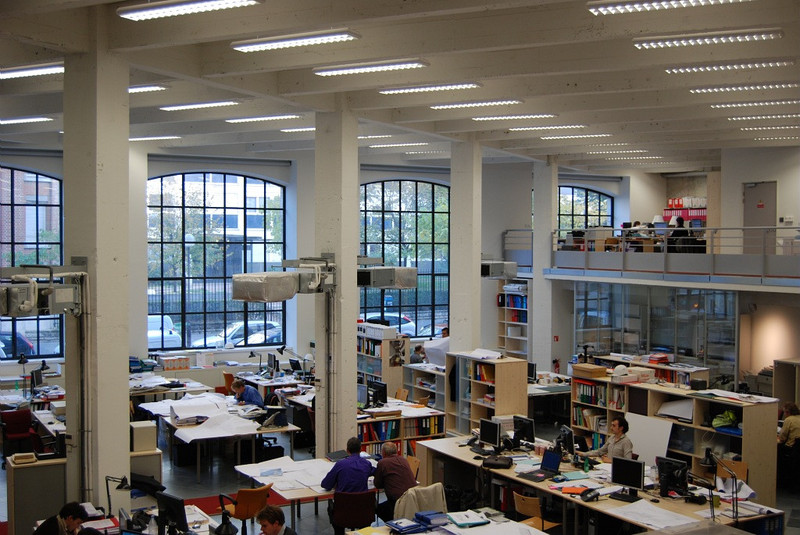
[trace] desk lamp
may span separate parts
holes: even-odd
[[[107,494],[108,503],[108,507],[107,518],[113,517],[112,511],[112,507],[110,490],[109,483],[110,481],[118,483],[115,490],[130,490],[131,488],[128,481],[127,476],[120,477],[110,476],[105,476],[105,482]]]
[[[262,370],[262,355],[260,352],[258,355],[259,360],[258,369],[259,374]],[[251,351],[248,357],[249,358],[255,358],[256,355],[254,351]]]
[[[42,359],[40,368],[38,368],[42,371],[45,371],[50,369],[49,365],[47,365],[45,360],[43,359]]]
[[[29,361],[23,353],[20,353],[17,363],[22,365],[23,390],[23,397],[27,399],[27,378],[26,373],[25,366]]]
[[[238,532],[238,528],[230,521],[231,514],[224,505],[224,499],[227,498],[232,504],[237,505],[237,501],[227,495],[219,494],[220,508],[222,511],[222,518],[221,522],[214,531],[214,535],[236,535]]]

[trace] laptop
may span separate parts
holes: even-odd
[[[559,474],[559,469],[561,461],[561,456],[559,453],[548,450],[544,452],[541,465],[539,469],[532,472],[520,474],[520,477],[536,482],[540,482],[553,477]]]

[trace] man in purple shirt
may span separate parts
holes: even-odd
[[[346,449],[349,455],[345,458],[337,461],[326,476],[322,479],[321,486],[328,491],[334,489],[339,492],[363,492],[368,490],[368,478],[375,472],[372,464],[367,460],[360,457],[361,441],[356,437],[351,437],[347,442]],[[333,501],[328,502],[328,512],[335,535],[344,535],[344,527],[333,525]]]

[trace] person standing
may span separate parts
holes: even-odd
[[[379,489],[385,489],[387,500],[379,504],[377,508],[377,514],[384,522],[394,519],[394,507],[397,500],[409,489],[418,484],[406,458],[398,454],[397,445],[392,442],[385,442],[381,449],[382,458],[378,463],[374,476],[375,487]]]
[[[34,535],[76,535],[80,529],[82,524],[88,519],[88,514],[82,505],[77,502],[69,502],[63,506],[57,515],[48,518],[38,526],[34,532]]]

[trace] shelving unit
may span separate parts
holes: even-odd
[[[490,418],[494,415],[527,414],[527,396],[523,395],[527,388],[527,361],[519,358],[507,357],[503,358],[483,359],[467,355],[448,353],[446,361],[446,376],[455,370],[456,390],[454,395],[448,395],[446,399],[446,425],[447,429],[460,434],[468,434],[472,428],[477,427],[481,418]]]
[[[708,446],[715,451],[733,452],[749,465],[748,483],[757,493],[759,503],[774,507],[776,496],[776,459],[774,442],[764,438],[774,436],[777,425],[777,402],[759,403],[745,403],[727,399],[703,397],[692,391],[677,387],[642,383],[612,384],[608,378],[588,379],[575,377],[572,388],[572,426],[577,436],[590,435],[597,448],[601,445],[606,431],[592,424],[603,418],[609,423],[615,416],[633,413],[648,417],[665,419],[673,423],[666,455],[687,461],[693,474],[703,474],[706,470],[700,463]],[[655,415],[664,402],[691,399],[692,417],[690,422]],[[711,424],[714,417],[726,410],[733,410],[742,428],[714,428]]]
[[[432,403],[428,404],[438,410],[445,411],[446,387],[446,379],[444,371],[439,371],[429,364],[409,364],[404,366],[403,373],[404,376],[403,387],[409,391],[409,400],[417,400],[425,396],[430,396]]]
[[[800,399],[800,360],[794,359],[787,359],[785,360],[775,360],[774,363],[772,381],[773,379],[773,388],[772,393],[773,397],[780,399],[781,403],[792,402],[798,403]]]
[[[647,361],[634,360],[630,358],[616,355],[607,355],[597,356],[594,357],[594,363],[606,366],[612,368],[619,364],[623,364],[627,366],[637,366],[655,369],[655,377],[676,385],[688,385],[690,380],[695,379],[706,380],[708,385],[710,373],[709,368],[699,367],[695,367],[689,368],[667,364],[661,364],[651,363]]]
[[[529,286],[526,279],[514,279],[499,282],[497,298],[498,323],[497,334],[497,347],[506,354],[524,359],[529,359],[529,349],[528,298]]]
[[[407,417],[401,416],[382,418],[372,418],[358,422],[358,435],[362,442],[361,450],[371,454],[380,454],[381,446],[388,441],[394,442],[400,452],[404,452],[409,455],[415,455],[417,442],[421,440],[428,440],[434,438],[440,438],[445,436],[445,416],[442,411],[432,415]]]
[[[411,339],[404,337],[398,337],[396,328],[367,323],[358,323],[357,328],[357,373],[368,380],[379,380],[387,383],[387,393],[392,396],[403,383],[402,364],[409,360]]]

